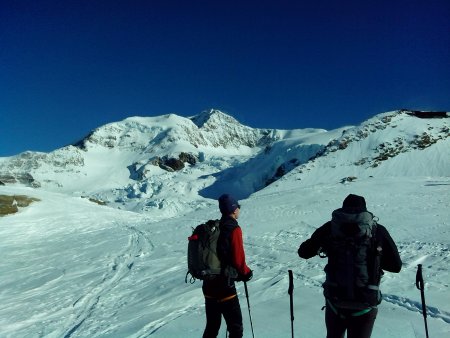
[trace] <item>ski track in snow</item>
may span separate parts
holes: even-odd
[[[425,281],[425,294],[433,291],[429,289],[439,290],[448,289],[449,284],[444,281],[448,280],[445,275],[450,276],[448,268],[450,261],[450,251],[447,245],[439,243],[431,243],[419,241],[414,241],[410,242],[399,242],[398,246],[403,262],[402,274],[410,274],[411,285],[415,280],[415,276],[418,264],[422,264],[430,275],[424,275]],[[409,311],[423,313],[421,301],[416,301],[407,297],[399,296],[395,294],[383,294],[383,300],[388,303],[393,304]],[[433,306],[426,302],[427,308],[427,316],[437,319],[442,319],[445,323],[450,324],[450,312],[444,311],[437,307]],[[432,278],[436,275],[440,275],[440,282],[436,278]]]
[[[163,327],[165,326],[186,314],[191,312],[197,307],[190,306],[186,306],[178,310],[172,312],[159,319],[153,321],[144,326],[141,330],[134,335],[129,338],[143,338],[150,337]]]
[[[448,282],[450,275],[448,268],[450,261],[450,251],[449,246],[441,243],[433,243],[418,241],[411,242],[399,242],[399,250],[404,264],[402,270],[403,274],[407,273],[411,275],[410,280],[415,281],[416,268],[418,264],[423,264],[425,271],[424,277],[425,287],[425,294],[438,290],[444,290],[449,288]],[[422,305],[420,301],[415,301],[406,297],[402,297],[394,294],[384,294],[383,299],[387,302],[394,304],[410,311],[423,313],[422,309]],[[445,323],[450,324],[450,312],[444,311],[437,307],[433,306],[426,302],[427,308],[427,316],[443,320]],[[434,277],[438,275],[441,277],[439,280]]]
[[[65,331],[64,338],[69,338],[76,333],[87,319],[93,316],[97,305],[102,297],[107,296],[111,290],[117,286],[124,277],[128,275],[134,264],[135,258],[139,257],[146,252],[151,253],[154,249],[154,245],[146,232],[140,230],[133,226],[129,226],[125,225],[125,227],[130,233],[127,247],[109,264],[108,271],[104,274],[102,279],[97,286],[96,286],[87,293],[75,301],[72,306],[76,309],[74,318],[71,323],[66,326],[70,327]]]
[[[422,306],[421,302],[418,302],[407,298],[389,294],[383,294],[383,300],[392,304],[394,304],[410,311],[416,312],[420,312],[422,315]],[[440,309],[427,305],[427,316],[434,318],[441,319],[446,323],[450,324],[450,312],[441,311]]]

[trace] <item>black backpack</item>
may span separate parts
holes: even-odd
[[[321,257],[328,257],[328,263],[325,268],[326,280],[323,285],[325,297],[334,307],[358,311],[377,306],[381,301],[381,294],[379,287],[382,271],[380,267],[380,262],[382,251],[376,237],[377,222],[370,212],[364,212],[357,214],[344,213],[339,209],[333,212],[331,223],[331,230],[329,238],[322,252]]]
[[[199,279],[203,280],[208,279],[212,279],[221,274],[221,264],[217,254],[217,243],[220,233],[219,224],[219,220],[210,220],[205,223],[198,225],[193,231],[192,235],[188,239],[188,248],[187,255],[188,271],[185,280],[187,283],[187,276],[191,274],[191,283],[195,282],[195,279]]]

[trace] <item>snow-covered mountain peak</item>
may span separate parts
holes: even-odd
[[[141,152],[153,151],[157,148],[162,149],[166,152],[176,152],[177,145],[184,144],[187,148],[182,151],[193,151],[204,148],[213,148],[238,149],[243,146],[252,148],[266,144],[270,138],[271,131],[255,129],[242,125],[234,118],[218,110],[211,109],[193,117],[187,118],[172,114],[155,117],[131,117],[121,121],[107,124],[96,129],[74,145],[79,148],[86,150],[99,146],[109,148],[129,149]]]
[[[201,113],[190,118],[193,122],[196,125],[200,128],[211,129],[209,130],[217,129],[223,127],[227,124],[241,125],[236,119],[229,115],[224,113],[219,110],[213,109],[209,109],[211,110],[206,110]]]

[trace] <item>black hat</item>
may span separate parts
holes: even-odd
[[[229,215],[233,213],[237,208],[241,208],[237,200],[230,195],[228,194],[224,194],[219,197],[218,202],[219,200],[219,206],[220,212],[224,215]]]
[[[342,209],[344,212],[351,213],[358,213],[362,212],[367,211],[366,207],[366,203],[364,197],[352,194],[350,194],[345,198],[343,202]]]

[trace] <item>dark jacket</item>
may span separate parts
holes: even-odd
[[[387,271],[396,273],[400,272],[402,266],[402,262],[396,245],[386,228],[382,225],[378,223],[375,237],[376,236],[382,247],[383,254],[381,257],[381,269]],[[319,254],[320,250],[325,247],[331,233],[331,220],[320,227],[312,234],[311,238],[301,244],[298,250],[298,254],[301,258],[308,259]]]
[[[246,263],[242,237],[242,231],[237,222],[234,218],[225,215],[220,221],[220,233],[217,245],[218,256],[223,267],[230,266],[236,269],[237,273],[236,279],[239,279],[249,273],[250,269]],[[236,290],[234,280],[223,274],[211,280],[203,280],[203,292],[205,297],[223,300],[236,295]]]
[[[396,245],[385,227],[379,224],[373,223],[373,215],[367,211],[355,214],[343,212],[341,208],[333,212],[332,220],[324,224],[313,233],[311,237],[300,245],[298,253],[301,258],[308,259],[322,253],[328,254],[328,263],[325,268],[326,280],[324,284],[324,294],[327,299],[335,301],[342,299],[340,306],[351,306],[345,299],[354,299],[352,306],[376,306],[381,300],[378,287],[383,270],[396,273],[400,271],[402,264]],[[348,239],[352,241],[358,238],[370,238],[362,245],[369,245],[367,241],[374,241],[370,251],[364,252],[364,256],[357,255],[353,262],[360,264],[367,264],[366,267],[359,265],[352,269],[346,269],[348,258],[344,256],[336,256],[342,246],[335,240],[339,238]],[[335,283],[349,278],[359,287],[352,289]],[[361,236],[370,234],[370,237],[358,237]],[[375,233],[372,232],[375,225]],[[359,278],[355,281],[351,278]],[[345,296],[342,296],[344,290]]]

